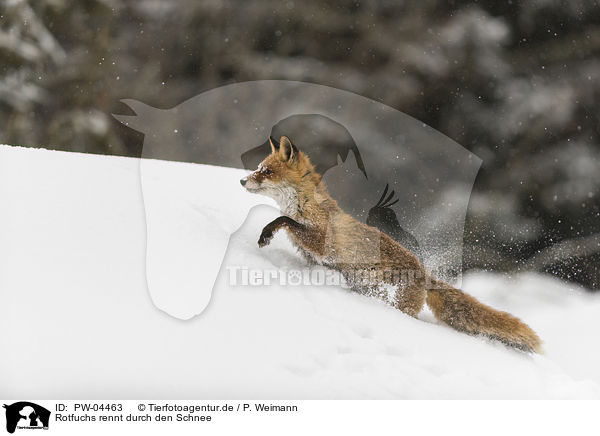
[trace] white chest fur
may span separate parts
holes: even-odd
[[[289,186],[282,186],[276,188],[273,192],[273,198],[278,204],[282,213],[283,214],[292,218],[296,218],[298,215],[298,196],[296,190]]]

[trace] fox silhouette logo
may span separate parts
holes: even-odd
[[[8,433],[14,433],[16,429],[48,429],[51,412],[45,408],[32,402],[21,401],[8,405],[4,405],[6,417],[6,429]]]
[[[427,268],[437,270],[443,266],[452,277],[440,276],[454,283],[460,279],[464,222],[471,191],[481,160],[460,145],[414,118],[383,104],[347,91],[310,83],[279,80],[265,80],[231,84],[202,93],[172,108],[158,109],[136,100],[122,100],[131,113],[112,116],[123,124],[144,134],[139,176],[146,219],[146,276],[149,293],[156,307],[179,319],[189,319],[202,312],[209,303],[217,277],[224,268],[229,237],[242,226],[251,209],[260,205],[277,206],[271,199],[244,195],[236,181],[243,177],[270,153],[269,138],[287,135],[311,156],[317,171],[321,173],[333,199],[356,220],[370,223],[413,247]],[[198,164],[174,166],[170,161]]]

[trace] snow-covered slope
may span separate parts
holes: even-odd
[[[600,353],[592,343],[600,325],[600,300],[553,278],[529,274],[511,278],[485,273],[467,275],[464,288],[485,302],[510,311],[526,320],[545,339],[546,356],[530,356],[481,339],[466,336],[434,323],[429,314],[416,321],[387,306],[337,286],[233,285],[229,275],[234,267],[273,271],[306,267],[281,234],[268,247],[260,250],[255,243],[263,225],[278,214],[272,207],[261,205],[234,218],[243,224],[229,242],[208,310],[187,322],[170,317],[153,306],[146,287],[146,219],[140,184],[139,160],[1,146],[0,151],[0,287],[0,348],[5,351],[0,362],[0,398],[487,398],[600,398]],[[194,197],[180,214],[199,214],[204,225],[188,230],[213,237],[218,229],[209,227],[219,215],[219,203],[206,194]],[[218,177],[239,179],[244,171],[220,168]],[[163,163],[168,174],[187,164]],[[218,171],[197,164],[194,171]],[[200,253],[197,266],[201,272],[204,266]]]

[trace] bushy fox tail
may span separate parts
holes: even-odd
[[[528,326],[517,318],[505,312],[499,311],[483,304],[471,296],[442,282],[434,280],[432,288],[427,290],[426,301],[436,318],[457,330],[472,335],[483,335],[512,347],[528,352],[542,353],[542,342],[535,332]]]

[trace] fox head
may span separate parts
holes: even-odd
[[[249,192],[261,194],[274,199],[283,210],[291,207],[301,191],[309,192],[314,191],[321,181],[321,175],[317,173],[308,156],[297,148],[288,137],[282,136],[279,141],[269,137],[271,152],[259,165],[256,171],[239,181]]]

